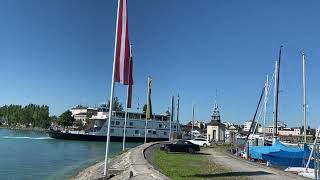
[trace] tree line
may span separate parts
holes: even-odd
[[[51,122],[51,117],[49,117],[49,107],[46,105],[40,105],[30,104],[24,107],[20,105],[7,105],[0,107],[0,119],[2,124],[6,124],[10,127],[17,127],[21,126],[28,127],[32,127],[47,128],[50,126]]]

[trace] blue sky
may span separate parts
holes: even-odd
[[[313,126],[318,126],[320,103],[320,73],[319,8],[320,2],[314,1],[299,1],[285,0],[281,1],[229,0],[129,0],[129,30],[135,58],[134,70],[134,107],[139,101],[140,107],[146,102],[147,86],[147,76],[153,76],[153,89],[152,100],[154,112],[161,113],[170,106],[170,96],[180,94],[181,100],[181,120],[185,122],[191,119],[191,105],[195,104],[196,119],[209,122],[215,97],[215,92],[218,88],[218,102],[221,110],[222,120],[241,123],[252,118],[266,75],[273,72],[274,62],[278,57],[279,46],[284,44],[281,74],[280,119],[292,126],[302,126],[302,78],[301,51],[305,51],[308,56],[307,68],[308,78],[308,111],[309,123]],[[9,104],[24,104],[32,103],[49,105],[51,114],[58,115],[65,110],[77,104],[95,105],[106,101],[109,97],[114,45],[114,38],[117,4],[117,0],[14,0],[0,0],[0,105]],[[126,87],[117,84],[116,94],[124,103]],[[271,122],[270,115],[267,122]],[[270,108],[272,104],[270,96]]]

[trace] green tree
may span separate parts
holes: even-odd
[[[119,101],[118,97],[114,97],[113,99],[112,108],[113,111],[123,111],[123,106],[122,105]],[[107,106],[107,110],[110,106],[110,101],[108,101]]]
[[[68,126],[72,126],[74,124],[75,120],[73,116],[72,115],[71,111],[68,110],[66,111],[60,115],[58,120],[58,124],[64,126],[64,127]]]

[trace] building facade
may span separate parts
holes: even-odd
[[[301,134],[301,129],[297,128],[282,128],[284,129],[279,129],[278,132],[279,135],[282,136],[297,136]]]
[[[249,132],[250,128],[252,124],[252,121],[246,121],[245,120],[244,125],[243,131],[248,132]],[[254,128],[256,124],[256,123],[255,121],[253,127]],[[253,130],[254,129],[250,130],[253,131]]]

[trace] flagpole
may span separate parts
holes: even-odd
[[[170,126],[169,131],[169,141],[171,141],[172,131],[172,122],[174,118],[174,96],[172,96],[171,99],[171,113],[169,125]]]
[[[112,76],[111,87],[110,98],[109,103],[110,101],[109,108],[108,124],[107,129],[107,139],[106,146],[104,171],[104,177],[108,177],[108,155],[109,151],[110,135],[110,125],[112,113],[112,108],[114,92],[114,80],[115,70],[116,52],[117,39],[116,37],[118,29],[118,24],[117,26],[118,21],[120,5],[120,1],[118,1],[117,17],[116,26],[115,36],[115,40],[114,45],[115,43],[114,50],[114,56],[113,69]]]
[[[130,83],[130,82],[129,83],[127,89],[127,95],[126,104],[125,115],[125,119],[123,133],[123,147],[122,149],[124,152],[125,148],[125,142],[126,134],[127,120],[128,112],[129,92],[130,94],[129,89],[131,84]],[[129,69],[128,78],[129,80],[130,81],[131,68],[130,69],[131,65],[132,61],[131,61],[132,59],[129,62]],[[130,58],[132,58],[132,49],[132,45],[130,45]]]
[[[145,125],[145,136],[144,143],[146,143],[147,139],[146,141],[147,137],[147,116],[146,114]]]
[[[180,98],[178,93],[177,102],[177,110],[176,123],[176,130],[175,128],[176,132],[177,137],[178,135],[178,131],[179,117],[179,104]]]
[[[127,92],[127,99],[126,103],[125,116],[124,126],[123,133],[123,145],[122,149],[124,152],[125,148],[125,144],[126,132],[127,121],[127,118],[128,114],[127,116],[128,112],[128,99],[129,87],[128,85]]]
[[[129,86],[131,85],[128,85],[127,90],[127,98],[126,102],[125,117],[124,125],[123,134],[123,145],[122,149],[124,152],[125,148],[125,144],[126,132],[127,121],[128,111],[128,104],[129,98],[128,100],[129,96]]]
[[[147,101],[146,115],[145,124],[145,136],[144,143],[148,142],[147,141],[147,114],[148,112],[147,113],[148,109],[149,93],[149,76],[148,78],[148,86]]]

